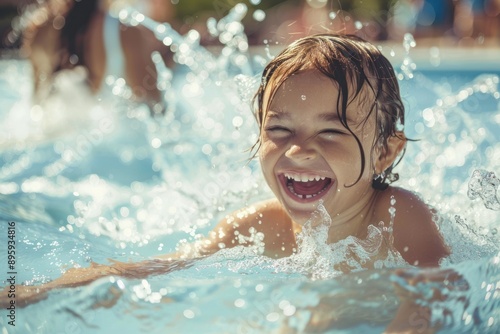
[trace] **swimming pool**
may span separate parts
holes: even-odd
[[[238,248],[221,252],[165,274],[140,280],[107,277],[85,287],[51,292],[46,300],[16,311],[16,327],[8,325],[9,318],[2,315],[0,322],[4,333],[165,333],[267,333],[303,329],[313,313],[336,319],[333,333],[380,333],[395,314],[399,302],[394,285],[413,293],[420,303],[433,309],[433,321],[442,321],[445,333],[469,332],[496,333],[500,328],[500,265],[499,238],[498,183],[487,173],[472,174],[476,170],[500,173],[499,114],[499,68],[475,70],[454,66],[421,68],[402,74],[401,87],[408,113],[406,128],[409,137],[420,140],[410,143],[405,157],[397,169],[400,173],[399,185],[416,191],[440,212],[439,225],[453,253],[442,265],[464,275],[470,287],[445,288],[437,282],[423,282],[413,287],[388,269],[372,269],[344,275],[324,267],[304,249],[302,261],[294,262],[267,259]],[[60,78],[59,91],[44,109],[30,106],[30,67],[24,60],[6,59],[0,61],[2,119],[1,128],[0,209],[2,238],[8,235],[7,221],[15,222],[17,283],[37,284],[59,277],[62,271],[73,266],[88,266],[90,262],[107,263],[109,258],[123,261],[138,260],[173,251],[184,243],[196,240],[210,229],[224,214],[242,206],[270,196],[256,161],[249,161],[248,149],[256,141],[257,131],[247,100],[262,58],[238,72],[238,57],[229,69],[207,73],[183,65],[174,73],[169,101],[171,110],[164,118],[152,119],[145,107],[131,104],[116,96],[94,101],[73,73]],[[410,318],[416,330],[425,329],[429,321],[422,313]],[[430,301],[430,293],[438,288],[449,296],[444,302]],[[121,95],[121,82],[114,82],[113,94]],[[2,249],[1,266],[8,264],[7,253]],[[408,274],[417,277],[423,270],[416,269]]]

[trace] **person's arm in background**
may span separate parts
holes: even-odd
[[[154,50],[152,40],[156,38],[152,32],[141,26],[135,27],[127,27],[122,30],[121,35],[121,39],[123,50],[125,57],[125,68],[126,82],[131,88],[136,99],[149,105],[154,113],[162,112],[163,104],[163,98],[157,87],[157,80],[158,74],[155,65],[151,59],[151,55]],[[166,49],[160,51],[166,53]]]
[[[59,44],[59,32],[50,24],[47,23],[40,26],[33,26],[25,34],[21,51],[23,56],[27,58],[30,62],[33,70],[33,78],[34,82],[33,91],[34,102],[37,103],[41,101],[48,95],[52,82],[52,77],[59,60],[60,45]]]

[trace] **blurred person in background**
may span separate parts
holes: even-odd
[[[260,44],[265,40],[271,43],[287,44],[292,41],[316,33],[328,33],[355,34],[371,41],[387,39],[387,21],[390,16],[391,2],[384,0],[375,0],[371,1],[351,0],[326,1],[322,0],[289,0],[279,2],[265,9],[265,19],[261,22],[252,22],[245,24],[246,30],[250,30],[253,38],[250,40],[255,44]]]
[[[140,26],[123,26],[117,18],[111,16],[108,11],[112,1],[88,0],[46,0],[30,14],[30,21],[23,32],[22,53],[32,62],[34,73],[35,101],[40,102],[49,94],[55,76],[62,70],[81,68],[85,69],[87,83],[91,91],[96,94],[103,91],[106,77],[123,78],[132,90],[134,100],[147,103],[153,112],[161,112],[162,108],[160,93],[156,86],[157,76],[156,69],[150,55],[157,45],[153,33]]]
[[[405,33],[411,33],[423,43],[426,38],[431,45],[446,43],[467,46],[488,42],[498,44],[500,17],[500,0],[397,0],[392,7],[389,23],[390,38],[394,40],[401,40]]]
[[[434,41],[430,43],[435,43],[435,38],[440,38],[453,36],[453,31],[454,1],[450,0],[427,0],[423,1],[420,1],[419,11],[416,18],[416,25],[415,38],[432,38]]]
[[[475,41],[481,44],[485,41],[492,41],[500,35],[498,34],[500,19],[500,0],[460,0],[455,2],[455,14],[453,22],[453,29],[456,36],[460,43],[467,45]]]

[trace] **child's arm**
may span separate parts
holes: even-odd
[[[116,276],[135,279],[145,278],[154,275],[162,274],[191,266],[195,259],[184,260],[178,259],[170,259],[168,260],[149,260],[138,262],[121,262],[112,260],[110,265],[99,264],[92,262],[90,267],[82,268],[72,268],[68,270],[60,277],[45,284],[29,286],[21,285],[17,285],[15,289],[15,294],[16,306],[23,307],[47,298],[47,293],[54,289],[80,287],[89,284],[101,278],[109,276]],[[0,307],[8,306],[10,302],[7,298],[7,291],[11,288],[7,285],[0,293]]]
[[[417,300],[431,304],[437,302],[443,302],[451,295],[467,292],[470,288],[469,282],[458,272],[453,269],[428,268],[423,270],[405,269],[396,270],[395,275],[400,279],[395,282],[396,292],[401,301],[400,306],[394,318],[386,329],[386,333],[433,333],[439,330],[440,324],[436,319],[432,320],[431,311],[428,307],[417,304]],[[424,293],[420,293],[418,287],[420,284]],[[449,311],[443,310],[443,315]]]
[[[255,247],[256,251],[261,250],[263,255],[275,258],[288,256],[295,252],[296,247],[294,226],[290,218],[283,210],[281,206],[275,198],[271,200],[263,201],[236,211],[226,216],[209,232],[207,237],[188,245],[173,254],[161,255],[155,258],[172,260],[177,259],[192,259],[211,255],[224,248],[231,248],[241,245],[249,247]]]
[[[163,274],[191,266],[196,259],[213,254],[222,248],[230,248],[240,245],[260,247],[265,255],[275,257],[280,257],[292,254],[295,246],[295,240],[290,220],[275,201],[266,201],[236,212],[227,216],[210,232],[208,237],[194,244],[190,245],[191,251],[158,256],[156,259],[137,262],[120,262],[111,260],[111,264],[108,265],[93,263],[88,268],[72,268],[68,270],[60,277],[45,284],[32,286],[16,285],[16,303],[21,307],[37,302],[46,298],[49,291],[61,288],[77,287],[89,284],[101,278],[109,276],[116,276],[128,278],[144,278],[154,275]],[[0,291],[0,307],[8,306],[9,300],[5,299],[9,286]],[[260,235],[264,238],[262,242],[258,240]]]
[[[224,217],[207,236],[207,237],[193,244],[188,245],[186,253],[177,253],[178,258],[189,258],[195,256],[204,256],[213,254],[223,248],[230,248],[241,245],[251,247],[255,247],[256,252],[269,257],[276,258],[289,256],[295,252],[296,245],[295,240],[295,232],[294,225],[289,217],[283,210],[281,206],[276,199],[272,199],[258,203],[234,212]]]

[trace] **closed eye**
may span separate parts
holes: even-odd
[[[290,132],[292,131],[287,128],[282,126],[271,126],[267,127],[263,130],[270,132],[276,132],[283,131]]]
[[[265,127],[264,130],[270,137],[274,137],[278,138],[285,137],[291,134],[292,132],[291,130],[285,127],[281,126],[267,126],[269,127]]]
[[[334,137],[339,136],[346,135],[346,133],[340,130],[334,129],[327,129],[320,131],[319,134],[322,137],[326,139],[333,139]]]

